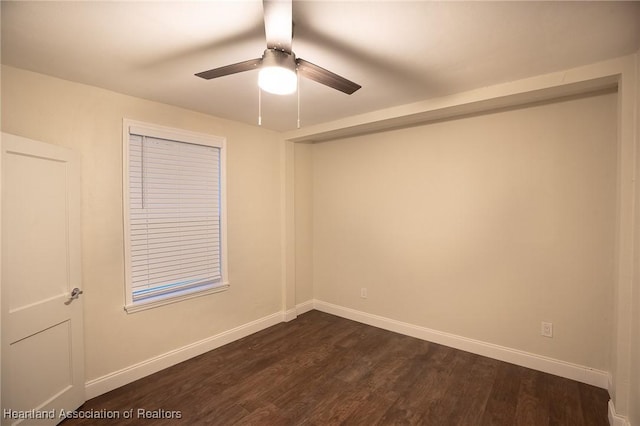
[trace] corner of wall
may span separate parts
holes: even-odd
[[[610,426],[631,426],[630,422],[624,417],[617,414],[613,400],[609,400],[608,405],[608,418]]]
[[[313,264],[312,254],[313,238],[313,190],[312,175],[313,171],[312,160],[312,145],[305,143],[296,143],[294,147],[294,188],[295,266],[295,304],[304,303],[314,297],[312,272]]]
[[[618,90],[619,101],[618,116],[618,196],[617,201],[618,217],[616,233],[616,272],[613,313],[613,337],[611,347],[611,385],[609,389],[612,407],[617,411],[619,417],[629,416],[633,419],[635,407],[632,402],[640,396],[634,394],[637,390],[637,368],[633,362],[633,352],[637,350],[637,327],[633,320],[637,313],[637,304],[634,300],[638,292],[640,272],[640,263],[635,252],[640,245],[640,212],[637,203],[640,198],[640,186],[636,185],[636,178],[640,172],[638,131],[638,88],[640,84],[638,73],[638,53],[624,57],[621,65]]]
[[[281,263],[282,285],[282,308],[283,312],[291,313],[286,318],[295,319],[295,304],[296,290],[295,286],[296,278],[296,267],[295,263],[296,255],[295,248],[296,244],[295,237],[295,193],[294,189],[295,179],[295,173],[294,164],[295,162],[293,142],[281,140],[280,162],[281,164]]]
[[[635,117],[634,123],[635,153],[635,205],[634,230],[635,234],[634,245],[634,267],[631,294],[632,294],[630,318],[631,323],[630,336],[630,385],[629,394],[630,404],[628,415],[630,424],[640,424],[640,361],[640,317],[640,258],[637,253],[640,246],[640,195],[640,185],[637,184],[637,179],[640,174],[640,49],[635,55]]]

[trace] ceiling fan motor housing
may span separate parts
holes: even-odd
[[[259,86],[264,90],[271,93],[282,95],[290,94],[295,92],[297,88],[297,67],[295,54],[271,48],[269,48],[264,51],[258,82]]]
[[[279,67],[291,70],[293,72],[295,72],[297,67],[295,54],[293,52],[289,53],[284,51],[273,49],[266,49],[263,54],[262,59],[262,68],[271,67]]]

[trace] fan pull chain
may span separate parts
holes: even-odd
[[[261,89],[258,85],[258,125],[261,126],[262,124],[261,105]]]
[[[300,129],[300,78],[298,75],[297,80],[297,128]]]

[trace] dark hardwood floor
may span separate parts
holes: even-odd
[[[387,424],[444,425],[608,425],[607,410],[608,395],[605,390],[566,379],[390,332],[312,310],[289,323],[280,324],[142,379],[86,402],[79,411],[96,414],[116,412],[120,419],[66,419],[62,425],[172,425],[176,424],[195,425],[318,425],[341,424],[364,425]],[[166,417],[156,420],[140,418],[138,409],[147,410],[144,415]],[[123,418],[132,412],[130,420]]]

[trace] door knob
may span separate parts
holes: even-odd
[[[76,287],[72,290],[69,298],[67,302],[65,302],[66,305],[70,304],[73,300],[78,298],[79,296],[79,295],[83,294],[83,291]]]

